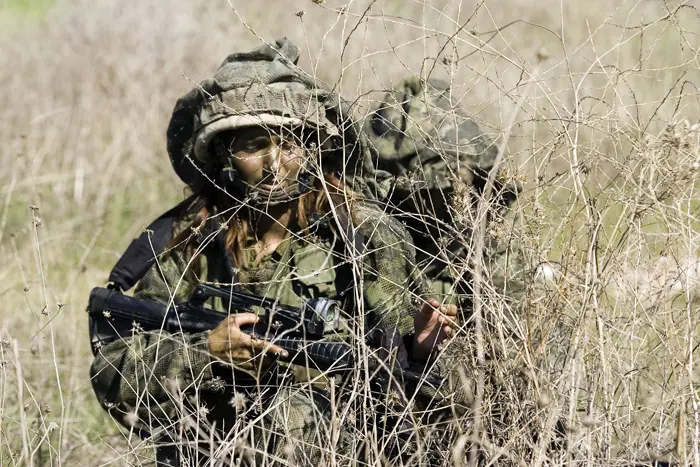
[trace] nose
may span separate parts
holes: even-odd
[[[283,166],[282,163],[283,154],[283,150],[278,143],[273,141],[268,148],[264,161],[264,166],[267,172],[271,173],[279,177],[279,176],[284,175],[280,173]]]

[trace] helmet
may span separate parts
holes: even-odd
[[[365,141],[352,119],[349,107],[327,87],[295,66],[299,57],[299,49],[285,37],[270,45],[266,44],[246,53],[235,53],[228,56],[218,68],[212,78],[205,80],[177,101],[167,131],[167,147],[172,165],[179,177],[197,192],[216,182],[223,182],[239,189],[250,191],[254,187],[246,187],[234,171],[226,170],[225,154],[217,151],[215,141],[220,133],[252,126],[291,127],[315,134],[320,152],[334,154],[332,160],[324,164],[324,170],[333,170],[342,174],[351,185],[359,185],[361,189],[372,192],[357,174],[375,172]],[[274,193],[261,193],[266,203],[275,201]]]
[[[477,123],[460,108],[451,103],[449,83],[436,79],[424,80],[415,76],[404,81],[400,86],[386,94],[378,107],[365,121],[365,131],[377,154],[379,167],[389,171],[396,177],[412,174],[421,178],[426,187],[444,189],[450,188],[456,178],[471,186],[477,178],[487,174],[493,167],[498,151],[492,140],[482,132]]]

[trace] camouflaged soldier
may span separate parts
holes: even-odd
[[[369,199],[385,177],[373,167],[362,135],[350,119],[351,112],[337,96],[296,67],[298,49],[283,38],[271,46],[261,46],[251,52],[229,55],[214,75],[177,101],[167,133],[168,152],[174,169],[195,194],[166,214],[169,246],[138,283],[135,295],[162,303],[187,301],[197,283],[236,283],[255,294],[279,300],[282,304],[298,306],[301,299],[323,296],[341,300],[359,332],[381,327],[408,344],[406,351],[414,361],[423,362],[451,331],[444,321],[457,313],[454,307],[439,307],[435,299],[419,299],[424,289],[414,263],[414,249],[405,228]],[[160,447],[158,456],[164,466],[184,454],[192,466],[212,457],[228,463],[234,454],[239,461],[261,464],[280,462],[295,465],[328,465],[333,457],[353,456],[362,433],[348,411],[335,411],[324,378],[304,367],[284,367],[273,358],[285,350],[246,334],[245,327],[259,319],[252,313],[232,314],[211,332],[193,333],[141,332],[99,347],[91,371],[94,390],[102,405],[120,422],[154,436],[157,441],[170,440],[175,448]]]
[[[388,93],[365,121],[365,131],[377,155],[378,168],[389,172],[395,177],[387,199],[392,214],[406,224],[416,246],[418,263],[431,282],[433,290],[445,300],[470,305],[470,266],[464,263],[473,241],[471,234],[479,195],[483,192],[489,172],[493,168],[498,152],[496,145],[462,109],[452,103],[449,85],[439,80],[426,81],[419,78],[410,78]],[[509,299],[513,305],[522,298],[524,266],[517,238],[507,235],[488,235],[484,263],[494,291]],[[494,225],[514,223],[515,213],[510,209],[519,191],[518,185],[502,183],[497,176],[492,196],[489,233],[495,232]]]
[[[365,121],[365,131],[376,154],[379,168],[395,176],[385,199],[390,214],[404,222],[414,241],[418,265],[429,281],[432,289],[441,302],[459,304],[461,322],[468,322],[472,303],[473,235],[477,206],[499,152],[493,142],[461,108],[452,104],[450,87],[442,81],[411,78],[386,95]],[[484,303],[488,359],[496,358],[515,361],[519,346],[490,346],[489,341],[509,330],[507,341],[518,341],[520,316],[528,276],[518,236],[513,234],[518,214],[512,207],[520,186],[505,183],[498,176],[491,197],[483,261],[482,299]],[[433,423],[464,416],[467,422],[475,388],[473,374],[475,363],[473,328],[467,326],[445,346],[431,371],[446,378],[448,382],[438,392],[422,391],[425,397],[417,399],[419,405],[428,412]],[[453,438],[449,434],[450,428],[435,439],[435,445],[427,448],[433,455],[451,451]],[[488,404],[496,413],[503,402],[494,397]],[[505,350],[507,355],[495,355],[490,351],[496,348]],[[487,413],[495,426],[496,415]],[[488,388],[489,394],[498,388]]]

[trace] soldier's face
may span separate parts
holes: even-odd
[[[265,186],[271,188],[284,188],[294,184],[307,156],[306,151],[300,143],[298,137],[291,131],[284,129],[272,129],[257,127],[252,127],[239,130],[223,137],[223,141],[229,152],[234,167],[248,184],[254,186]]]

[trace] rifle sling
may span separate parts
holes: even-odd
[[[141,233],[139,237],[133,240],[111,270],[108,281],[122,291],[126,291],[132,288],[145,274],[158,257],[162,254],[173,237],[173,225],[181,213],[182,208],[190,203],[195,197],[189,197],[156,219]]]

